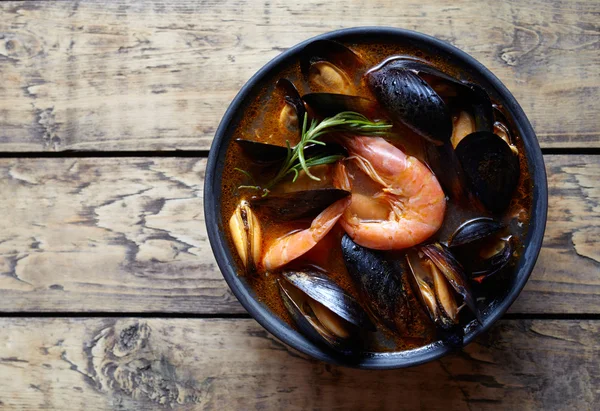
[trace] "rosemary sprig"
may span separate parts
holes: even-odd
[[[249,173],[240,169],[235,169],[250,177],[255,185],[245,185],[238,188],[262,190],[264,196],[268,195],[270,189],[276,184],[290,174],[294,174],[293,183],[298,177],[299,173],[302,169],[309,178],[320,182],[319,178],[310,173],[310,168],[319,165],[332,163],[342,158],[342,155],[334,155],[318,154],[312,157],[305,158],[304,148],[308,145],[314,144],[326,146],[326,144],[319,140],[323,135],[336,132],[349,132],[372,136],[388,136],[393,125],[385,122],[374,122],[359,113],[347,111],[325,119],[319,122],[313,118],[308,126],[308,115],[304,116],[300,142],[292,148],[287,140],[287,156],[276,176],[265,186],[260,188]]]

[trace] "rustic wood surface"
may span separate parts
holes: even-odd
[[[0,192],[11,193],[0,205],[2,215],[0,235],[0,311],[95,311],[221,313],[240,313],[245,312],[227,287],[214,260],[207,238],[202,205],[205,159],[183,158],[89,158],[29,159],[0,159]],[[530,281],[512,309],[511,313],[600,313],[600,280],[600,220],[595,217],[600,206],[600,155],[546,155],[550,194],[561,201],[551,202],[543,250]]]
[[[0,117],[0,142],[4,151],[75,150],[149,150],[208,149],[219,121],[227,106],[242,85],[255,71],[283,50],[309,37],[338,28],[369,25],[393,26],[417,30],[446,40],[471,54],[494,72],[514,93],[532,122],[544,147],[600,147],[599,117],[600,105],[600,10],[597,2],[564,0],[556,1],[452,1],[436,2],[379,0],[375,2],[265,1],[218,0],[150,1],[130,5],[126,1],[44,1],[4,2],[0,4],[0,89],[3,101]]]
[[[0,388],[0,406],[13,409],[107,410],[171,408],[184,410],[199,409],[213,410],[236,409],[278,410],[285,409],[361,410],[404,409],[477,410],[503,409],[568,410],[589,410],[600,401],[600,348],[598,344],[600,322],[581,320],[503,320],[488,333],[462,352],[425,365],[405,370],[383,371],[356,370],[328,365],[307,359],[278,342],[252,320],[128,319],[19,319],[0,319],[2,356],[0,360],[0,374],[9,375]]]
[[[561,0],[491,1],[286,1],[282,0],[44,1],[0,1],[0,331],[0,410],[278,409],[470,409],[593,410],[600,401],[600,299],[600,99],[600,4],[596,1]],[[208,244],[202,208],[205,158],[221,116],[239,89],[255,71],[282,51],[307,38],[333,29],[369,25],[396,26],[420,31],[451,42],[489,67],[513,92],[533,124],[545,153],[550,205],[544,245],[532,276],[507,317],[459,354],[409,370],[367,372],[326,365],[304,357],[279,342],[245,314],[221,277]],[[198,158],[180,157],[175,150],[197,150]],[[87,157],[79,151],[100,151],[99,157]]]

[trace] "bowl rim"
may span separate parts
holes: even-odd
[[[392,369],[414,366],[440,358],[455,349],[439,341],[419,348],[406,351],[366,355],[355,361],[347,357],[341,357],[314,344],[288,325],[252,296],[252,291],[237,274],[231,263],[231,254],[226,240],[222,234],[223,226],[220,213],[221,177],[226,151],[228,128],[240,115],[239,110],[254,88],[269,73],[310,43],[317,40],[342,40],[347,37],[366,36],[374,37],[386,35],[425,45],[433,50],[439,50],[488,81],[502,98],[506,108],[510,111],[524,144],[533,186],[533,196],[529,228],[525,242],[526,246],[516,269],[517,279],[502,302],[494,307],[481,324],[470,330],[465,336],[463,347],[470,343],[473,339],[487,330],[504,314],[520,294],[532,271],[541,249],[547,218],[548,196],[546,172],[542,153],[535,132],[522,109],[512,94],[494,74],[469,54],[446,42],[425,34],[401,28],[378,26],[362,26],[331,31],[308,39],[291,47],[271,60],[254,74],[241,89],[228,107],[216,131],[209,153],[205,175],[204,192],[204,208],[207,231],[212,250],[218,265],[228,285],[238,300],[251,316],[269,332],[289,346],[313,358],[333,364],[364,369]]]

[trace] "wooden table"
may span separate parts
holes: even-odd
[[[9,1],[0,3],[0,226],[0,409],[106,410],[111,409],[435,409],[598,409],[600,402],[600,51],[600,4],[596,1],[559,0],[545,1],[364,1],[168,0],[133,3],[118,1]],[[208,244],[202,208],[204,171],[209,147],[220,118],[238,90],[254,72],[285,49],[309,37],[340,27],[387,25],[417,30],[451,42],[489,67],[517,97],[534,126],[543,149],[548,175],[550,206],[543,250],[527,287],[502,321],[462,352],[414,369],[372,372],[335,367],[304,358],[275,339],[245,313],[222,279]]]

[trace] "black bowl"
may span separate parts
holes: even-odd
[[[465,345],[486,330],[504,314],[523,288],[534,266],[542,244],[547,212],[547,184],[543,157],[535,133],[522,109],[507,88],[487,69],[472,57],[451,45],[430,36],[403,29],[379,27],[362,27],[335,31],[321,35],[292,47],[275,58],[258,71],[246,84],[231,103],[218,128],[209,154],[204,191],[204,208],[209,239],[217,262],[229,286],[242,305],[263,327],[288,345],[314,358],[331,363],[368,369],[390,369],[416,365],[436,359],[450,352],[453,348],[439,341],[418,349],[389,353],[370,353],[359,358],[347,358],[338,356],[313,343],[276,316],[264,305],[258,301],[254,292],[244,279],[236,274],[235,262],[224,234],[225,227],[221,215],[221,181],[226,153],[233,131],[240,120],[243,110],[263,84],[275,82],[273,75],[287,63],[296,59],[304,46],[317,39],[329,39],[344,42],[397,42],[415,47],[440,57],[465,71],[488,90],[511,114],[525,147],[530,176],[533,183],[533,195],[530,228],[524,241],[525,249],[515,268],[516,274],[505,295],[501,296],[482,313],[482,324],[467,329],[464,340]]]

